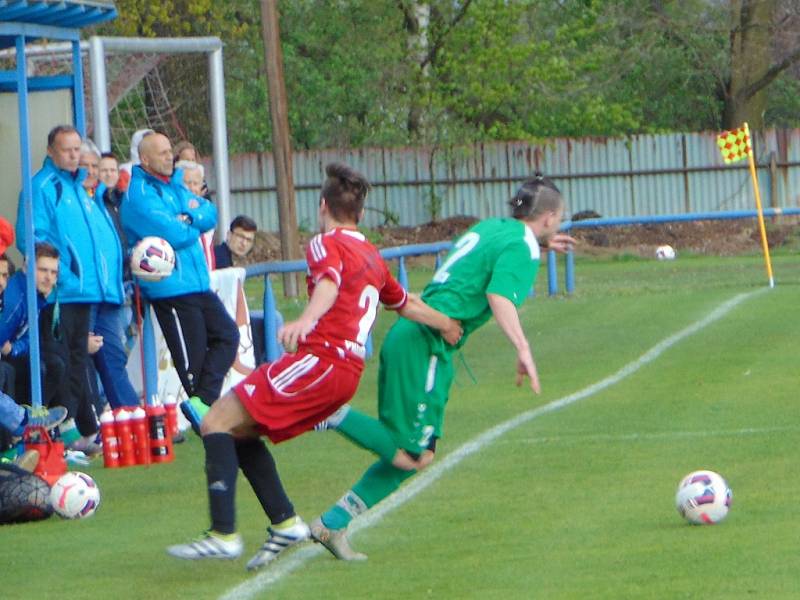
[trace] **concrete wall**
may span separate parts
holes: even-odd
[[[0,214],[15,225],[17,215],[18,195],[21,188],[21,174],[19,122],[18,115],[18,96],[13,93],[1,93],[0,98]],[[37,92],[29,94],[29,107],[31,144],[32,174],[38,171],[46,154],[46,141],[48,132],[58,124],[73,124],[72,95],[68,89],[49,92]],[[9,253],[16,264],[20,265],[20,254],[14,249]]]

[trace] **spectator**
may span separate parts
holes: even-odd
[[[196,196],[210,200],[207,196],[207,190],[204,179],[204,168],[201,164],[188,160],[180,160],[175,164],[175,168],[181,170],[183,174],[183,183],[190,192]],[[213,228],[208,231],[202,233],[200,237],[200,241],[209,270],[215,270],[213,238],[214,232]]]
[[[13,229],[9,222],[0,216],[0,313],[2,313],[4,294],[10,276],[14,271],[14,266],[4,251],[13,243],[14,234]],[[14,393],[15,381],[15,370],[8,362],[2,361],[0,364],[0,391],[5,394],[10,395]],[[0,454],[12,445],[12,441],[10,433],[0,428]]]
[[[58,278],[59,264],[59,253],[55,247],[46,243],[36,243],[35,278],[38,308],[40,312],[40,355],[42,383],[42,405],[48,406],[55,401],[65,386],[67,365],[69,360],[65,345],[57,340],[52,325],[52,310],[48,313],[43,310],[48,304],[52,305],[55,299],[54,289]],[[0,352],[14,369],[16,382],[14,397],[22,402],[30,401],[29,339],[28,314],[26,291],[26,269],[24,267],[10,279],[4,291],[4,306],[0,316]],[[77,434],[72,425],[74,435],[70,442],[77,441]]]
[[[176,254],[175,269],[170,276],[158,282],[140,281],[141,289],[153,306],[180,379],[189,399],[181,404],[181,409],[198,432],[200,420],[212,402],[219,397],[224,377],[235,360],[239,338],[238,329],[218,297],[210,289],[208,269],[198,240],[202,232],[212,229],[216,225],[217,211],[213,204],[192,194],[183,184],[180,170],[174,172],[171,145],[167,137],[157,132],[143,137],[139,150],[142,165],[133,167],[131,182],[121,208],[122,222],[130,245],[134,245],[145,236],[160,236],[171,244]]]
[[[96,146],[90,139],[82,140],[81,147],[81,152],[79,162],[79,168],[85,170],[86,176],[82,183],[82,185],[90,198],[93,198],[99,182],[99,167],[100,153]]]
[[[119,180],[120,174],[118,161],[113,153],[105,152],[100,155],[98,170],[98,177],[101,183],[103,183],[107,189],[115,189]]]
[[[134,132],[131,139],[130,150],[130,160],[119,167],[119,178],[117,187],[124,192],[127,188],[129,184],[133,166],[140,165],[139,150],[139,145],[144,136],[153,133],[153,129],[145,128]]]
[[[182,140],[176,144],[173,150],[173,163],[177,166],[178,162],[183,161],[198,162],[198,156],[196,148],[190,141]]]
[[[118,212],[120,193],[108,188],[98,180],[99,151],[90,140],[85,140],[81,146],[80,164],[88,169],[88,175],[83,184],[88,193],[95,201],[92,210],[99,214],[93,225],[94,233],[102,248],[108,250],[107,259],[117,261],[113,266],[114,280],[107,283],[113,288],[114,294],[100,302],[91,305],[89,320],[89,335],[87,352],[91,359],[87,366],[89,377],[87,384],[91,392],[88,396],[96,398],[98,394],[95,378],[98,374],[111,408],[139,405],[139,398],[129,379],[126,368],[128,356],[124,346],[123,300],[122,275],[128,261],[124,259],[126,252],[120,240],[125,238],[121,231]],[[100,193],[95,196],[95,189]]]
[[[61,329],[69,350],[69,384],[61,399],[70,416],[62,426],[62,434],[68,444],[71,436],[65,433],[75,421],[82,435],[93,436],[98,430],[97,418],[91,408],[86,375],[87,361],[87,342],[92,304],[101,303],[121,304],[122,300],[121,258],[119,244],[107,213],[99,204],[91,201],[82,185],[87,173],[78,167],[80,159],[81,136],[74,127],[63,125],[54,128],[48,135],[48,155],[41,170],[33,177],[32,188],[34,232],[36,240],[50,243],[58,249],[60,257],[58,289]],[[22,217],[25,213],[21,194],[17,225],[18,248],[24,253],[27,241]]]
[[[255,221],[249,217],[244,215],[239,215],[230,224],[226,241],[214,248],[215,260],[215,265],[217,269],[225,268],[241,264],[252,250],[254,245],[257,228]]]

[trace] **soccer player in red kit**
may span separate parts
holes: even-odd
[[[326,166],[327,178],[322,188],[319,211],[322,233],[313,238],[307,248],[309,302],[298,320],[286,324],[278,334],[286,349],[296,349],[272,363],[264,364],[211,406],[201,425],[206,461],[211,528],[194,542],[168,547],[168,554],[185,559],[219,558],[234,559],[241,555],[244,546],[235,528],[234,494],[238,468],[242,469],[270,521],[267,540],[246,566],[252,570],[268,564],[287,548],[309,538],[309,527],[296,513],[282,485],[273,457],[259,436],[265,436],[276,444],[311,430],[354,396],[364,367],[365,345],[380,303],[406,317],[441,331],[445,340],[454,345],[461,336],[461,324],[424,304],[417,296],[407,294],[391,274],[376,248],[357,230],[369,184],[364,176],[343,164],[335,163]],[[399,449],[394,464],[401,468],[413,468],[414,460]]]

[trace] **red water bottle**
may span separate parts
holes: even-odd
[[[148,406],[147,410],[149,422],[151,461],[155,463],[169,462],[173,460],[174,456],[172,444],[172,438],[167,434],[166,425],[166,411],[164,405],[160,404]]]
[[[100,417],[100,422],[101,436],[103,452],[104,466],[108,468],[118,468],[120,465],[119,446],[114,421],[114,417],[111,411],[104,411]]]
[[[164,403],[167,435],[171,438],[175,436],[179,433],[177,406],[176,398],[172,395],[167,395]]]
[[[116,425],[116,431],[118,439],[120,454],[120,466],[132,466],[136,464],[133,437],[130,422],[131,415],[126,409],[122,408],[117,410],[115,415]]]
[[[147,465],[151,463],[149,438],[148,425],[145,410],[138,406],[131,414],[131,418],[130,422],[133,435],[135,456],[135,461],[137,465]]]

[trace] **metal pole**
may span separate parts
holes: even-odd
[[[548,291],[548,296],[555,296],[558,292],[557,270],[556,259],[556,252],[550,249],[547,254]]]
[[[227,137],[224,81],[222,48],[221,47],[209,53],[209,80],[214,161],[218,215],[217,229],[220,239],[224,239],[231,220],[228,144]]]
[[[75,126],[83,139],[86,135],[86,124],[84,102],[83,73],[80,41],[72,41],[73,75],[73,110]]]
[[[102,152],[111,152],[111,145],[107,91],[107,85],[104,54],[104,45],[103,38],[94,36],[89,39],[90,78],[92,102],[93,136],[95,143]]]
[[[21,158],[24,230],[25,230],[25,258],[27,266],[26,281],[26,293],[28,322],[31,398],[32,407],[42,406],[40,359],[38,307],[35,279],[36,270],[32,196],[29,113],[28,108],[28,88],[25,49],[25,37],[21,35],[16,37],[16,50],[18,109]]]

